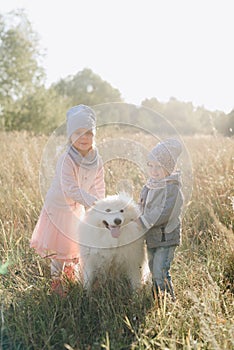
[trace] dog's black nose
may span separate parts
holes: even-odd
[[[120,225],[122,222],[122,220],[118,218],[116,218],[115,220],[114,218],[114,222],[116,225]]]

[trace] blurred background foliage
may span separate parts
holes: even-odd
[[[88,68],[55,82],[51,86],[45,87],[46,75],[42,64],[44,53],[40,48],[38,36],[34,31],[31,24],[23,10],[17,10],[4,15],[0,15],[0,130],[10,131],[15,130],[26,130],[35,133],[49,133],[64,122],[66,110],[71,106],[82,103],[92,106],[109,102],[125,102],[121,96],[121,92]],[[184,135],[205,134],[213,135],[218,133],[227,136],[232,136],[234,132],[234,109],[228,115],[221,111],[210,111],[201,106],[195,108],[191,102],[182,102],[172,97],[165,103],[159,102],[156,97],[146,99],[140,103],[144,108],[135,108],[130,114],[127,105],[119,104],[119,113],[126,115],[126,122],[138,121],[142,125],[145,109],[149,108],[165,117],[168,121],[172,123],[179,133]],[[108,121],[108,115],[104,115],[104,121]]]

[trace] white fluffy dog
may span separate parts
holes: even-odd
[[[124,275],[129,279],[134,290],[141,286],[147,273],[147,268],[146,255],[144,241],[144,233],[141,227],[137,224],[136,220],[139,215],[139,210],[133,199],[124,193],[109,196],[102,200],[97,201],[94,206],[87,211],[84,219],[80,222],[78,230],[80,249],[80,260],[81,272],[85,287],[89,289],[93,283],[100,275],[106,278],[111,275],[112,277]]]

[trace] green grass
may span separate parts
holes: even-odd
[[[2,151],[0,155],[0,265],[0,298],[1,302],[0,317],[0,349],[20,350],[33,349],[67,350],[94,349],[197,349],[234,349],[234,254],[233,209],[231,200],[234,195],[233,160],[234,140],[220,137],[197,137],[184,139],[191,154],[193,165],[194,185],[192,197],[183,222],[183,241],[177,252],[172,268],[172,272],[177,298],[176,304],[167,299],[158,309],[152,297],[150,285],[146,285],[140,293],[132,294],[126,279],[101,284],[92,294],[88,295],[80,284],[71,285],[68,296],[62,299],[50,292],[49,262],[39,257],[29,247],[29,241],[40,211],[42,202],[38,185],[38,174],[42,152],[47,137],[33,137],[25,133],[1,133],[0,147]],[[139,191],[145,179],[132,164],[123,160],[113,160],[106,165],[107,193],[112,194],[118,179],[131,179],[134,186],[134,199],[138,197]],[[128,138],[140,140],[150,147],[152,140],[145,135],[133,135]]]

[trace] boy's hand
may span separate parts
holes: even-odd
[[[142,223],[140,219],[139,218],[138,216],[137,218],[133,220],[140,226],[142,226]]]

